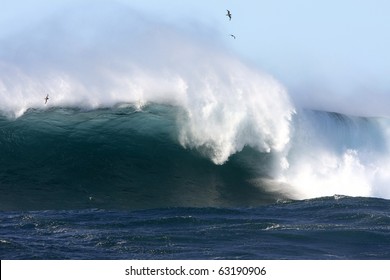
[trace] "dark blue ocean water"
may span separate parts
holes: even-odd
[[[282,203],[253,208],[173,208],[131,211],[113,211],[96,209],[56,211],[21,211],[0,213],[0,259],[7,259],[390,259],[390,201],[371,198],[329,197],[318,199]]]
[[[282,192],[271,190],[254,178],[271,179],[274,158],[272,153],[260,153],[249,147],[231,157],[222,165],[215,165],[203,151],[184,147],[177,140],[180,109],[171,106],[151,105],[139,111],[131,107],[122,107],[89,111],[55,108],[44,111],[30,110],[18,119],[0,118],[0,259],[390,259],[390,201],[385,199],[343,196],[337,195],[305,200],[293,200]],[[336,120],[349,136],[343,145],[351,143],[358,148],[371,139],[356,141],[362,133],[356,134],[350,124],[344,125],[344,117],[331,115],[327,121]],[[363,120],[364,125],[372,127],[367,121]]]

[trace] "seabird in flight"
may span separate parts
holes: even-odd
[[[230,17],[229,18],[230,21],[232,16],[232,15],[230,11],[228,9],[227,12],[226,16]]]
[[[230,34],[231,37],[235,39],[236,39],[236,36],[232,34]]]
[[[49,97],[48,93],[47,96],[43,99],[45,100],[45,104],[46,104],[49,98]]]

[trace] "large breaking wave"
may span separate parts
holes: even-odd
[[[0,110],[3,116],[0,122],[0,186],[2,194],[1,208],[64,208],[95,206],[118,208],[136,208],[174,206],[250,206],[281,199],[298,199],[339,194],[390,198],[388,171],[388,120],[382,119],[351,117],[338,114],[296,109],[283,86],[270,76],[247,64],[225,49],[207,31],[179,30],[160,22],[155,22],[121,6],[100,3],[92,6],[72,8],[46,19],[42,23],[2,40],[0,55]],[[43,99],[48,93],[50,98],[47,105]]]
[[[389,121],[385,119],[351,117],[339,114],[314,111],[299,111],[292,120],[291,141],[280,151],[266,151],[247,145],[241,150],[231,155],[224,163],[216,164],[213,160],[214,154],[203,147],[188,147],[181,143],[182,123],[187,119],[188,113],[183,107],[150,103],[139,108],[137,103],[119,105],[112,108],[89,110],[66,108],[53,108],[45,110],[31,109],[18,119],[0,118],[0,189],[1,193],[0,204],[2,209],[69,209],[91,207],[114,208],[143,208],[185,206],[233,207],[242,206],[252,206],[289,199],[300,199],[332,195],[369,196],[389,198],[388,131]]]
[[[176,105],[184,108],[187,114],[180,133],[180,141],[186,147],[202,147],[211,157],[214,162],[220,164],[226,161],[229,156],[240,150],[247,144],[261,150],[281,149],[289,140],[289,121],[293,112],[293,108],[283,87],[271,77],[245,64],[215,43],[207,43],[193,32],[189,35],[159,23],[151,22],[132,11],[119,6],[100,3],[86,9],[79,7],[57,15],[25,33],[8,39],[4,44],[4,52],[0,54],[0,110],[11,116],[19,117],[29,108],[46,108],[42,98],[48,93],[50,97],[49,106],[86,108],[93,109],[112,106],[122,102],[143,104],[149,102]]]

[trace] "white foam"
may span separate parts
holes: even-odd
[[[213,65],[222,65],[221,69],[209,68],[202,79],[187,87],[187,100],[186,107],[188,111],[188,119],[184,122],[180,140],[183,145],[194,147],[202,147],[205,152],[209,153],[214,162],[219,164],[225,162],[230,155],[242,150],[246,144],[260,151],[267,152],[281,149],[289,142],[289,122],[293,109],[282,86],[270,77],[247,67],[238,61],[228,57],[220,57],[214,60]]]
[[[284,160],[278,179],[282,184],[283,188],[282,192],[289,194],[292,198],[301,199],[338,195],[390,198],[390,191],[388,187],[390,182],[389,138],[386,132],[389,122],[384,119],[382,123],[377,119],[351,118],[341,115],[335,116],[330,114],[322,113],[319,117],[309,113],[307,118],[303,117],[299,119],[292,144]],[[306,113],[300,111],[301,115]]]

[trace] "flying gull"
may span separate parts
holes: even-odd
[[[236,39],[236,36],[232,34],[230,34],[231,37],[235,39]]]
[[[226,16],[230,17],[229,18],[230,21],[232,16],[232,15],[230,11],[228,9],[227,12]]]
[[[43,99],[45,100],[45,104],[46,104],[49,98],[49,97],[48,93],[47,96]]]

